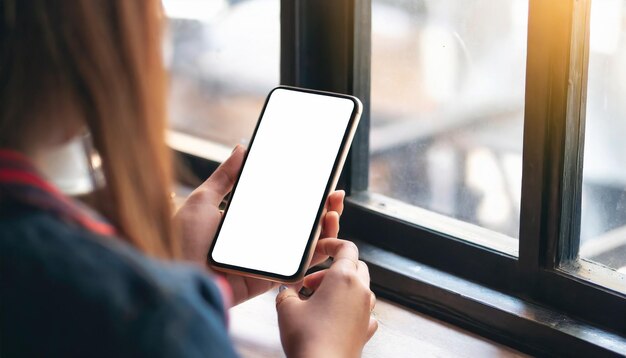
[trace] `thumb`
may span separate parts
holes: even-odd
[[[297,291],[292,287],[281,285],[279,288],[279,292],[276,298],[276,307],[279,317],[282,313],[286,313],[295,307],[302,302],[298,295]]]
[[[204,183],[198,188],[207,192],[212,203],[217,206],[232,189],[236,179],[242,166],[245,154],[245,150],[242,146],[237,145],[228,159],[222,163]]]

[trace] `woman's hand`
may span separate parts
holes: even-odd
[[[229,158],[217,168],[215,172],[202,184],[191,193],[175,215],[175,219],[181,231],[181,242],[183,258],[206,267],[208,252],[216,233],[222,215],[219,209],[220,204],[225,197],[232,189],[243,162],[245,150],[242,146],[237,146]],[[235,305],[264,292],[277,285],[273,282],[232,274],[224,274],[233,289],[233,300]],[[345,195],[343,191],[334,191],[329,197],[325,208],[321,238],[337,236],[339,229],[339,219],[343,209],[343,200]],[[319,264],[329,258],[325,253],[315,252],[311,265]]]
[[[319,254],[332,256],[334,260],[330,268],[307,276],[304,281],[305,286],[315,290],[312,296],[306,300],[302,300],[294,288],[288,288],[281,291],[276,299],[276,304],[282,344],[288,357],[359,357],[363,347],[379,327],[377,321],[369,316],[377,300],[369,288],[370,280],[367,265],[358,259],[358,251],[355,245],[348,241],[330,238],[320,241],[315,249]]]

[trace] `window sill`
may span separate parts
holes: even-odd
[[[512,272],[517,262],[517,247],[508,240],[479,241],[481,234],[463,238],[472,243],[459,243],[452,238],[443,243],[438,236],[421,242],[438,245],[436,252],[423,247],[416,248],[419,262],[411,260],[389,251],[358,240],[360,235],[345,235],[355,241],[360,248],[362,259],[368,263],[372,279],[372,288],[381,297],[438,318],[533,355],[626,356],[626,321],[618,334],[595,326],[532,302],[488,288],[484,284],[501,287],[516,286],[518,279]],[[168,140],[169,144],[197,175],[204,179],[229,155],[225,147],[205,148],[183,136],[170,136]],[[367,231],[371,225],[362,225],[372,217],[350,218],[350,210],[345,210],[342,221],[342,230],[355,225]],[[435,269],[420,262],[454,261],[443,265],[450,273]],[[474,259],[464,264],[455,259],[456,256]],[[489,270],[473,270],[477,267],[489,267]],[[481,281],[482,285],[470,280],[466,276]],[[395,229],[400,237],[405,232]],[[353,206],[347,199],[347,209]],[[492,244],[500,242],[500,246],[494,248]],[[384,229],[376,230],[389,231],[388,225]]]
[[[378,331],[365,345],[361,358],[394,357],[500,357],[524,358],[528,356],[513,349],[467,331],[452,324],[446,323],[432,317],[389,302],[379,297],[373,315],[378,322]],[[235,346],[242,358],[284,358],[275,306],[276,289],[231,308],[229,312],[229,331]]]
[[[369,264],[373,290],[380,296],[475,332],[486,337],[534,355],[623,356],[626,352],[626,338],[531,302],[496,291],[464,279],[438,270],[365,243],[355,240],[360,249],[361,259]]]

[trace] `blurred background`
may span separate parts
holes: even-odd
[[[517,239],[519,232],[528,0],[372,0],[372,60],[370,174],[369,190],[417,207],[500,233],[502,237]],[[280,26],[280,0],[163,0],[169,21],[165,45],[166,60],[171,74],[170,128],[229,147],[248,142],[268,91],[279,84]],[[585,142],[581,245],[580,256],[626,273],[626,99],[626,77],[626,0],[593,0],[591,14],[591,36]]]

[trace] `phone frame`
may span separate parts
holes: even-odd
[[[231,200],[227,204],[210,248],[207,259],[210,266],[216,270],[227,273],[233,273],[283,283],[291,283],[300,281],[304,276],[313,256],[314,249],[321,232],[322,214],[324,210],[328,196],[335,189],[350,149],[351,144],[358,126],[362,112],[362,105],[359,99],[353,96],[330,92],[287,86],[278,86],[270,91],[266,99],[253,133],[249,145],[249,149],[253,150],[254,141],[266,109],[273,92],[280,89],[336,97],[349,100],[355,104],[352,112],[331,172],[325,188],[324,195],[321,199],[316,218],[313,222],[310,235],[297,270],[293,275],[289,276],[217,262],[211,257],[224,221],[227,215]],[[250,151],[246,151],[243,162],[231,193],[234,195]]]

